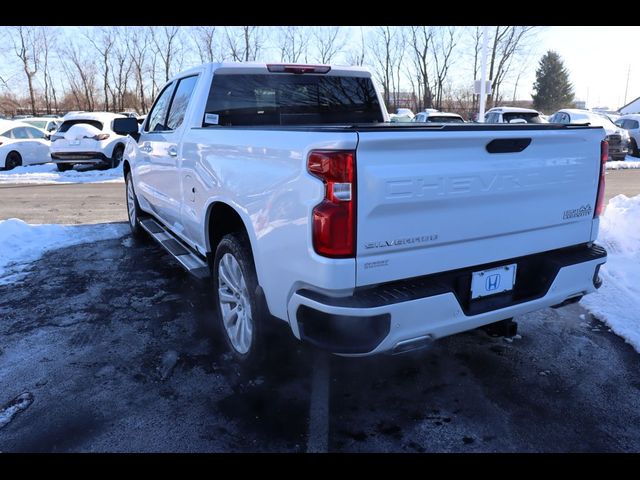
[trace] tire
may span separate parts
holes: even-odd
[[[16,167],[21,166],[22,166],[22,160],[21,156],[18,152],[14,151],[12,151],[7,154],[7,156],[5,160],[5,170],[11,170]]]
[[[110,167],[108,168],[114,168],[118,167],[122,160],[124,152],[124,146],[122,145],[117,145],[114,150],[113,153],[111,160]]]
[[[626,157],[626,155],[612,155],[611,157],[613,161],[624,161]]]
[[[125,191],[129,224],[133,237],[138,240],[142,240],[146,239],[146,233],[140,224],[140,219],[144,214],[139,205],[132,180],[130,171],[126,176],[125,181]]]
[[[245,235],[235,233],[224,236],[216,250],[212,268],[213,288],[219,329],[232,356],[243,368],[256,368],[264,357],[267,316],[266,308],[259,292],[255,268],[249,242]]]
[[[57,166],[58,171],[63,172],[68,171],[72,169],[74,165],[73,164],[63,163],[58,163]]]
[[[629,147],[630,147],[630,155],[634,156],[635,157],[640,157],[640,151],[638,150],[638,146],[635,140],[636,139],[631,139]]]

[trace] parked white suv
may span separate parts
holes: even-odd
[[[119,165],[124,152],[128,137],[117,134],[113,130],[113,120],[119,118],[127,118],[123,115],[103,112],[85,112],[66,115],[62,124],[51,138],[51,146],[50,151],[52,161],[57,164],[58,170],[63,171],[69,170],[76,164],[93,164],[103,168],[113,168]]]
[[[640,157],[640,152],[639,148],[640,142],[640,114],[628,114],[622,116],[614,122],[619,127],[625,129],[628,133],[630,138],[629,139],[628,153],[636,157]]]
[[[539,112],[533,109],[514,107],[494,107],[486,112],[485,117],[485,123],[546,123]]]
[[[412,121],[419,123],[465,123],[463,118],[459,115],[454,113],[435,111],[425,111],[417,113]]]
[[[550,123],[567,124],[585,124],[602,127],[606,134],[606,139],[608,143],[609,160],[624,160],[629,149],[630,136],[626,130],[614,124],[606,114],[579,109],[562,109],[554,113],[550,118]]]

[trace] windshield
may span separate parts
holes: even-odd
[[[504,121],[508,123],[510,121],[514,119],[524,119],[528,123],[544,123],[539,114],[532,112],[511,112],[507,113],[503,113],[503,117]]]
[[[47,124],[47,121],[41,120],[29,120],[23,122],[42,129],[46,129],[45,128]]]

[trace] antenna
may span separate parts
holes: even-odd
[[[628,104],[627,103],[627,97],[629,81],[630,73],[630,64],[629,64],[627,77],[626,82],[624,100],[624,105]]]

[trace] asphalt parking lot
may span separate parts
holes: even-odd
[[[520,336],[510,340],[490,337],[483,331],[473,331],[443,339],[425,351],[408,355],[353,359],[325,356],[295,341],[283,327],[275,334],[269,358],[260,372],[249,375],[238,370],[229,360],[215,334],[209,283],[191,279],[156,244],[138,244],[128,237],[55,250],[31,265],[23,282],[0,286],[0,412],[19,406],[23,410],[6,423],[0,413],[0,452],[132,451],[391,452],[623,452],[640,450],[640,374],[638,353],[578,305],[544,310],[518,318]],[[123,184],[40,186],[0,186],[0,219],[18,217],[29,222],[92,223],[126,220]],[[607,195],[640,193],[640,171],[621,171],[608,174]],[[47,192],[38,199],[28,191]],[[29,207],[13,202],[22,197]],[[97,195],[95,202],[86,201],[88,195]]]

